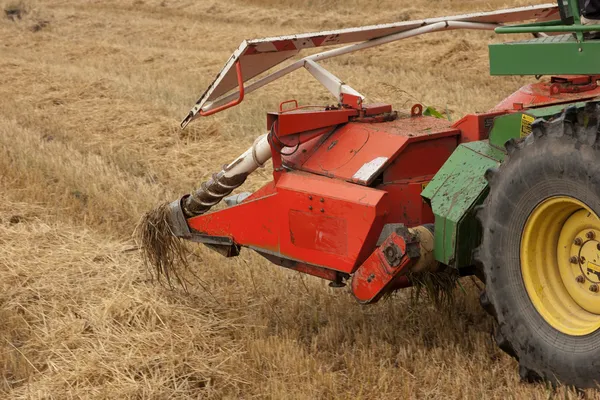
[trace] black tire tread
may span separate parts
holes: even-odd
[[[538,118],[532,125],[532,134],[524,139],[518,140],[511,139],[505,144],[507,156],[499,168],[493,168],[486,171],[485,177],[490,187],[490,194],[476,214],[482,226],[483,236],[482,243],[475,251],[474,256],[480,268],[482,268],[486,286],[480,297],[481,306],[496,320],[493,336],[500,349],[519,361],[519,374],[522,380],[529,382],[547,381],[553,384],[561,383],[581,388],[598,387],[596,380],[600,377],[593,374],[600,375],[600,366],[594,363],[594,368],[589,377],[574,378],[573,372],[563,372],[560,365],[555,368],[549,368],[547,361],[539,363],[535,362],[547,356],[540,354],[528,354],[539,350],[526,350],[510,342],[516,335],[506,323],[513,317],[510,310],[503,309],[495,293],[496,285],[492,262],[493,243],[490,243],[495,230],[504,223],[494,220],[491,210],[491,197],[503,195],[493,191],[500,185],[507,185],[504,181],[512,178],[504,173],[510,164],[522,163],[522,169],[527,167],[527,157],[519,157],[524,150],[531,151],[543,141],[550,140],[572,143],[576,149],[587,145],[597,156],[600,165],[600,127],[597,123],[600,119],[600,103],[590,102],[582,109],[568,107],[562,113],[547,121]],[[540,180],[546,177],[546,171],[539,171]]]

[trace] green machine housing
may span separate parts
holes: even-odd
[[[489,190],[485,174],[488,169],[498,167],[506,156],[505,144],[511,139],[521,139],[529,134],[531,123],[538,118],[548,119],[561,113],[566,106],[582,108],[599,94],[593,91],[586,93],[587,90],[597,88],[596,81],[600,74],[600,40],[587,40],[587,32],[598,30],[598,26],[581,24],[578,2],[574,0],[559,1],[560,20],[538,23],[499,27],[497,33],[523,33],[535,34],[535,38],[506,43],[489,45],[490,75],[534,75],[538,78],[543,75],[588,75],[583,80],[586,84],[581,86],[571,85],[562,98],[559,85],[551,101],[543,100],[533,101],[529,104],[516,104],[502,115],[493,117],[488,139],[461,144],[446,162],[423,191],[422,196],[432,207],[435,217],[435,257],[440,262],[455,268],[468,268],[474,265],[473,252],[481,242],[481,231],[476,215],[477,206],[483,203]]]

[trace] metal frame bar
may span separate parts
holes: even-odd
[[[212,109],[207,111],[200,110],[199,114],[202,116],[208,116],[216,113],[239,104],[243,101],[245,93],[244,87],[244,83],[240,61],[238,60],[235,65],[236,67],[237,80],[239,89],[237,99],[234,99],[230,102],[218,107]]]
[[[600,31],[600,25],[577,25],[551,25],[547,26],[533,25],[520,25],[499,27],[495,29],[495,32],[499,34],[531,33],[548,32],[579,32]]]
[[[343,82],[333,74],[314,61],[310,60],[305,60],[304,68],[328,90],[341,102],[342,98],[342,94],[350,94],[359,97],[364,100],[364,96]]]
[[[246,94],[250,93],[270,83],[303,67],[308,69],[313,68],[317,62],[385,44],[404,39],[428,33],[444,31],[464,29],[483,30],[493,30],[500,26],[497,24],[457,21],[442,21],[412,29],[398,33],[326,51],[305,57],[246,86],[243,90]],[[209,103],[205,104],[200,111],[204,115],[233,101],[241,96],[239,90],[223,96]],[[181,124],[182,129],[197,115],[191,112]],[[331,74],[332,78],[340,80]]]

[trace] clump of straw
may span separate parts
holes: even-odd
[[[136,227],[134,235],[137,243],[141,250],[143,259],[153,278],[155,277],[160,283],[162,275],[172,289],[172,277],[185,289],[186,287],[184,278],[181,273],[188,269],[187,251],[183,241],[174,235],[169,223],[169,212],[168,203],[164,203],[146,213],[141,219]]]
[[[424,292],[436,308],[441,308],[445,306],[451,306],[454,302],[454,289],[460,285],[458,272],[450,267],[444,270],[434,272],[426,271],[415,273],[409,272],[407,276],[413,285],[412,300],[417,303]]]

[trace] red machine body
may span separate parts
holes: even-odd
[[[327,133],[313,138],[299,145],[286,147],[286,151],[297,147],[293,155],[286,156],[274,149],[274,167],[277,172],[273,181],[236,206],[192,218],[188,222],[190,227],[205,234],[231,237],[235,243],[287,259],[298,260],[348,274],[353,273],[372,252],[384,225],[388,223],[400,223],[410,226],[433,223],[433,215],[430,208],[420,197],[422,189],[460,142],[460,130],[451,127],[448,121],[426,116],[406,116],[387,122],[351,122],[331,126]],[[288,119],[301,117],[310,121],[322,111],[314,113],[298,110],[269,115],[270,125],[275,118],[285,128]],[[387,106],[384,111],[391,112],[391,107]],[[321,124],[330,124],[325,119]]]
[[[600,94],[596,87],[577,93],[556,91],[548,98],[539,96],[542,83],[523,88],[488,113],[468,115],[453,124],[447,120],[421,115],[419,107],[413,107],[412,114],[396,115],[389,105],[378,104],[359,108],[341,107],[317,110],[297,107],[290,110],[267,114],[267,125],[270,131],[274,179],[237,205],[188,219],[189,227],[207,237],[226,238],[234,245],[251,248],[279,265],[314,275],[339,283],[360,268],[355,294],[363,303],[372,301],[389,285],[409,285],[408,281],[402,277],[411,261],[406,250],[411,235],[380,237],[385,224],[400,224],[410,227],[434,223],[432,208],[420,197],[423,189],[460,143],[486,139],[496,116],[516,111],[515,102],[527,107],[572,100],[574,95],[583,98]],[[387,265],[383,254],[390,249],[390,239],[400,251],[399,267]]]

